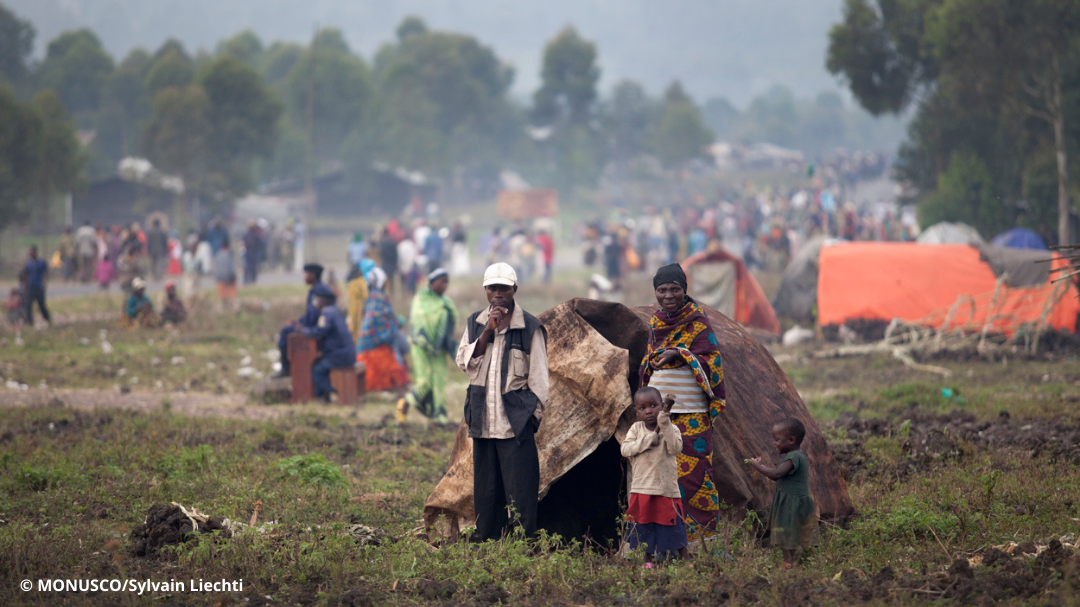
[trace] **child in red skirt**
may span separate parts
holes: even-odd
[[[638,420],[629,430],[621,446],[622,455],[630,459],[632,477],[630,498],[626,517],[630,524],[626,533],[625,540],[631,550],[645,544],[646,566],[650,567],[655,557],[662,557],[671,553],[687,559],[687,535],[680,489],[678,483],[678,466],[676,456],[682,452],[682,438],[679,429],[671,422],[669,414],[673,401],[663,401],[659,391],[652,387],[644,387],[635,394],[633,403]]]

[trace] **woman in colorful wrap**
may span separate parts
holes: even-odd
[[[368,284],[369,295],[365,307],[360,335],[357,345],[357,361],[366,364],[366,390],[371,391],[396,390],[406,387],[407,378],[404,368],[399,364],[395,356],[393,346],[399,326],[390,301],[385,291],[387,275],[380,267],[374,267],[365,277]]]
[[[446,401],[446,387],[448,376],[448,356],[456,355],[458,341],[453,334],[456,320],[456,310],[454,304],[445,294],[449,279],[448,271],[443,268],[437,268],[428,275],[428,286],[417,293],[413,300],[410,313],[410,355],[413,377],[412,390],[397,404],[397,420],[404,423],[410,406],[414,407],[425,416],[440,424],[447,424]]]
[[[687,515],[686,520],[688,539],[692,542],[714,535],[719,507],[719,497],[711,470],[712,437],[711,428],[712,420],[725,406],[724,374],[717,339],[707,318],[699,305],[687,295],[687,277],[678,263],[660,267],[653,280],[655,293],[660,309],[651,318],[648,351],[640,366],[640,385],[656,387],[663,395],[673,395],[676,399],[671,411],[671,420],[679,429],[683,439],[683,451],[678,455],[679,485]]]

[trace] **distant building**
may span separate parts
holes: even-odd
[[[148,215],[159,211],[171,217],[175,215],[179,205],[183,204],[184,185],[180,178],[164,174],[153,167],[148,160],[137,158],[125,158],[118,163],[118,175],[91,183],[86,190],[74,194],[71,203],[70,221],[74,225],[81,225],[86,221],[95,222],[100,221],[105,225],[126,224],[136,221],[145,223]]]
[[[349,217],[361,215],[399,215],[415,196],[428,202],[436,196],[437,187],[421,173],[376,162],[366,174],[355,179],[340,168],[328,172],[313,179],[312,184],[316,198],[316,208],[318,216],[339,217]],[[256,195],[246,198],[244,203],[257,204],[257,200],[295,212],[303,208],[305,197],[305,185],[303,180],[295,179],[271,184],[261,187]]]
[[[107,225],[121,224],[126,225],[134,221],[145,222],[148,215],[154,212],[163,212],[169,216],[173,216],[178,204],[182,204],[179,195],[174,191],[151,185],[128,181],[118,175],[91,184],[86,190],[74,194],[72,199],[71,218],[73,225],[81,225],[86,221],[94,222],[99,221]]]

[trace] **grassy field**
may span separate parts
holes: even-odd
[[[454,431],[411,418],[404,426],[392,422],[390,397],[375,396],[360,408],[253,404],[246,397],[259,379],[237,374],[244,365],[268,375],[277,328],[300,310],[301,288],[243,290],[241,311],[222,315],[209,299],[190,324],[177,331],[123,332],[104,317],[119,304],[106,296],[58,299],[51,303],[65,321],[47,331],[0,332],[0,376],[28,389],[0,387],[0,605],[164,604],[191,605],[563,604],[568,605],[801,605],[983,603],[1066,605],[1080,603],[1080,561],[1075,547],[1080,528],[1080,368],[1074,352],[1032,360],[934,361],[954,372],[950,378],[911,370],[889,357],[815,359],[810,350],[784,351],[783,366],[817,418],[844,468],[857,514],[850,521],[824,523],[800,570],[782,571],[779,552],[760,546],[748,521],[725,521],[719,551],[684,562],[643,570],[640,554],[628,560],[576,541],[543,536],[534,546],[514,538],[482,545],[440,542],[424,533],[420,516],[425,499],[445,471]],[[237,522],[233,538],[221,530],[141,556],[137,540],[150,507],[173,502]],[[37,579],[243,580],[242,591],[37,592]],[[519,297],[535,313],[584,290],[585,273],[574,273],[554,288],[528,287]],[[449,291],[463,313],[480,305],[479,289],[455,282]],[[449,391],[452,419],[460,419],[464,379],[455,371]],[[34,591],[21,591],[21,580],[32,580]]]

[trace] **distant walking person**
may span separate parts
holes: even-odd
[[[244,284],[251,284],[256,282],[262,246],[262,235],[255,220],[250,220],[243,238],[244,250]]]
[[[65,281],[71,280],[76,271],[78,256],[75,237],[71,226],[66,226],[59,240],[58,251],[61,260],[63,271],[63,276]]]
[[[399,273],[399,265],[398,242],[388,225],[380,238],[379,245],[380,263],[387,275],[387,280],[386,291],[393,292],[394,288],[395,278]]]
[[[237,277],[234,257],[228,242],[224,242],[214,257],[214,272],[219,300],[224,309],[230,309],[237,308]]]
[[[75,238],[78,257],[78,261],[79,277],[81,282],[87,283],[92,276],[98,259],[98,238],[97,233],[91,225],[89,221],[86,221],[83,226],[79,227],[75,234]]]
[[[417,293],[412,302],[409,323],[410,358],[412,363],[413,379],[412,390],[397,404],[397,420],[404,423],[409,407],[415,408],[428,418],[442,424],[447,423],[446,397],[446,386],[448,378],[448,356],[457,352],[454,334],[456,312],[454,304],[445,294],[449,280],[448,272],[442,268],[436,268],[428,277],[428,286]]]
[[[168,235],[162,227],[159,219],[152,220],[152,227],[150,232],[147,236],[147,252],[150,258],[151,266],[151,274],[155,280],[160,280],[164,274],[168,263]]]
[[[45,321],[51,325],[51,318],[45,303],[45,289],[48,270],[48,264],[43,260],[38,258],[38,250],[36,245],[29,247],[28,260],[23,269],[25,276],[27,296],[25,303],[26,309],[25,316],[29,325],[33,327],[33,303],[36,302]]]

